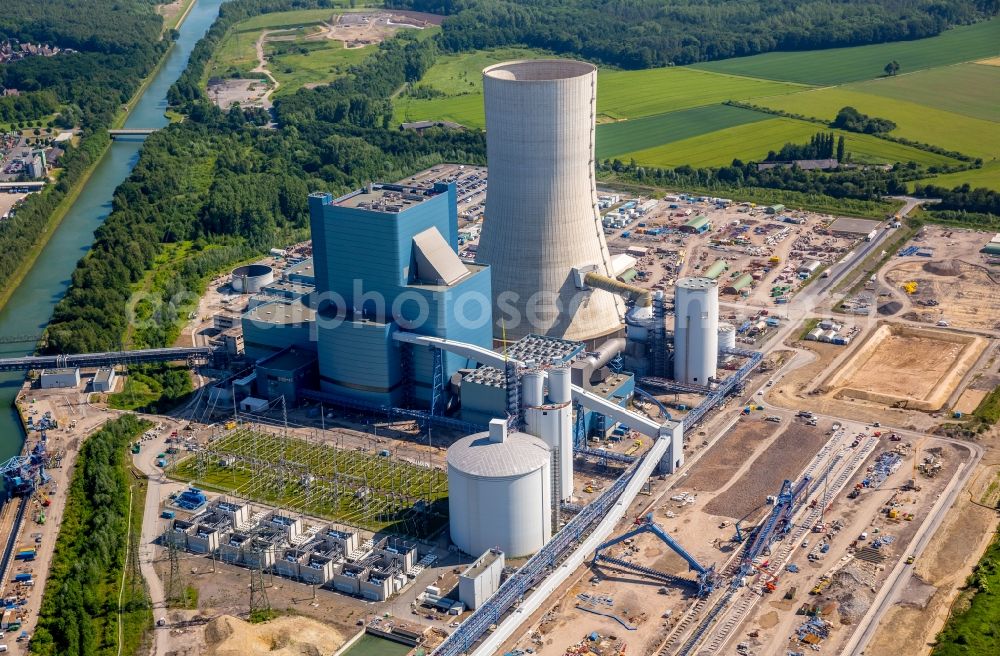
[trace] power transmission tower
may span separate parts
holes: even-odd
[[[137,532],[133,532],[130,537],[130,541],[128,554],[128,575],[130,578],[130,598],[133,602],[143,593],[142,582],[142,577],[139,562],[139,537]]]
[[[266,616],[270,614],[270,605],[268,600],[265,586],[263,569],[264,565],[264,551],[255,545],[252,548],[254,556],[254,561],[250,569],[250,594],[249,615],[251,620],[258,616]]]
[[[166,590],[166,600],[167,605],[176,604],[181,600],[181,593],[180,589],[181,583],[180,574],[178,548],[172,541],[168,543],[169,569]]]

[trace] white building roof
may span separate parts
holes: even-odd
[[[524,475],[543,467],[549,462],[550,454],[548,446],[540,439],[522,432],[509,432],[503,442],[491,442],[488,431],[468,436],[457,441],[448,449],[447,456],[448,465],[466,474],[479,477],[507,477]]]

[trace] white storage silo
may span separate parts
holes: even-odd
[[[483,227],[475,260],[490,265],[494,303],[495,336],[514,340],[533,333],[592,343],[621,330],[625,304],[616,296],[601,289],[579,289],[572,280],[574,268],[591,267],[602,276],[615,277],[599,214],[594,175],[597,69],[590,63],[562,59],[504,62],[483,70],[483,81],[489,185]]]
[[[551,470],[549,449],[542,440],[524,433],[508,432],[505,420],[495,419],[490,422],[489,431],[468,436],[457,441],[448,449],[449,523],[452,542],[466,554],[480,554],[492,548],[498,548],[510,557],[527,556],[539,550],[551,537]]]
[[[554,478],[552,487],[558,491],[558,500],[571,499],[573,492],[573,412],[571,394],[571,373],[569,367],[561,366],[548,370],[549,394],[547,402],[531,404],[525,398],[524,409],[525,429],[528,433],[543,440],[550,450],[550,460]]]
[[[675,288],[675,334],[674,379],[690,384],[707,385],[716,374],[719,332],[718,280],[702,277],[686,277],[678,279]]]
[[[736,346],[736,328],[732,324],[723,322],[719,324],[717,334],[718,332],[718,347],[720,351],[723,349],[734,349]]]
[[[524,373],[521,378],[522,392],[522,402],[525,407],[533,407],[542,405],[544,402],[544,374],[538,370],[534,370]]]

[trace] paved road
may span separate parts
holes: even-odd
[[[148,476],[148,483],[139,545],[140,553],[140,569],[146,581],[150,597],[154,620],[158,620],[166,615],[165,587],[154,567],[154,556],[159,549],[154,543],[163,527],[159,518],[160,508],[160,500],[174,491],[181,491],[184,485],[168,480],[154,463],[157,454],[163,452],[166,447],[165,440],[173,430],[178,430],[183,426],[183,422],[174,422],[163,420],[164,430],[155,439],[142,442],[142,451],[132,459],[136,467]],[[169,629],[157,627],[154,631],[154,642],[152,656],[166,656],[171,649],[169,643]],[[154,417],[154,422],[162,418]]]

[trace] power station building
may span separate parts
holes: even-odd
[[[602,289],[582,288],[576,284],[574,269],[585,269],[613,279],[614,273],[602,226],[595,184],[596,67],[588,63],[569,60],[508,61],[483,70],[489,186],[484,223],[475,261],[491,266],[494,309],[494,337],[517,340],[530,333],[586,342],[590,348],[610,335],[619,334],[623,329],[624,304],[620,298]]]
[[[489,348],[492,343],[490,270],[485,265],[465,263],[457,255],[457,212],[455,184],[435,184],[429,187],[398,184],[374,184],[337,199],[324,192],[309,197],[316,292],[316,333],[320,390],[346,398],[386,406],[400,406],[413,401],[425,405],[431,401],[434,350],[402,346],[391,337],[398,330],[456,340]],[[443,353],[445,377],[472,364],[463,357]],[[405,398],[409,388],[414,398]]]

